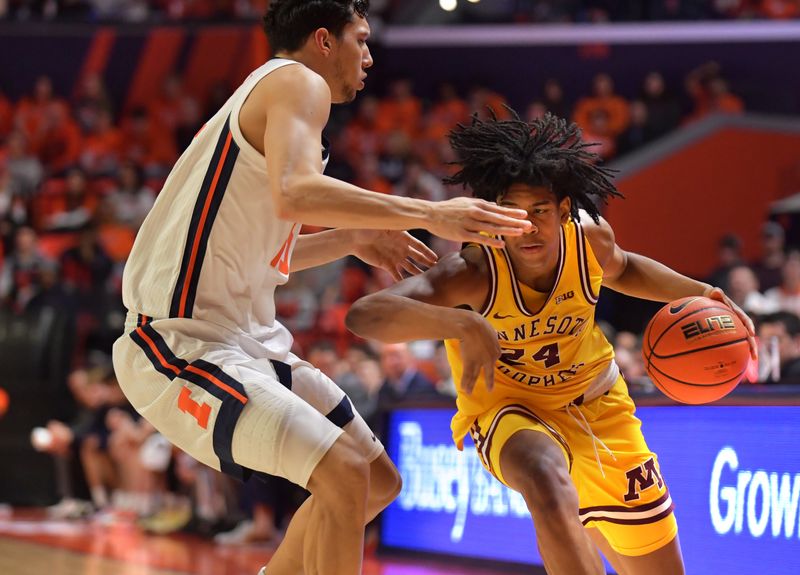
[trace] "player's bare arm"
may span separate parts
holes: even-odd
[[[584,214],[581,221],[594,254],[604,271],[603,282],[605,286],[630,296],[656,301],[667,302],[689,296],[703,296],[723,302],[735,312],[747,327],[753,358],[756,353],[753,322],[721,289],[685,276],[663,264],[645,256],[624,250],[617,245],[613,230],[607,221],[601,218],[597,224]]]
[[[404,230],[415,228],[424,228],[439,236],[456,241],[471,241],[502,247],[503,241],[479,234],[521,235],[531,227],[522,211],[498,207],[493,203],[471,198],[458,198],[438,203],[375,193],[324,175],[321,154],[322,131],[328,119],[331,98],[329,86],[319,75],[303,67],[299,74],[296,66],[288,66],[275,72],[256,89],[251,98],[262,96],[265,108],[262,116],[266,118],[262,149],[269,149],[266,159],[270,179],[269,188],[281,218],[330,227]]]
[[[362,230],[336,229],[309,234],[303,234],[298,237],[292,257],[290,271],[293,272],[325,264],[349,255],[354,255],[369,265],[383,269],[392,275],[393,279],[399,281],[406,275],[415,275],[432,266],[437,260],[437,255],[423,243],[406,232],[389,230]]]
[[[384,290],[361,299],[351,307],[346,320],[347,327],[359,336],[389,343],[403,342],[424,339],[457,339],[460,343],[464,364],[461,389],[470,392],[482,371],[487,385],[492,387],[494,364],[501,354],[495,330],[476,310],[483,306],[490,289],[489,275],[483,255],[478,248],[469,247],[459,253],[454,253],[444,257],[432,268],[421,274],[404,280]]]

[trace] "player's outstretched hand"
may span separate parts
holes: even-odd
[[[717,287],[714,287],[704,295],[711,299],[719,301],[723,303],[734,311],[745,326],[748,334],[748,342],[750,347],[751,357],[754,361],[757,360],[757,348],[755,340],[755,332],[754,325],[750,317],[735,303],[725,294],[723,290]]]
[[[354,245],[353,254],[369,265],[386,270],[397,281],[401,280],[405,274],[416,275],[436,263],[437,255],[423,243],[406,232],[385,230],[354,230]]]
[[[500,248],[504,246],[504,242],[492,236],[516,236],[529,232],[532,227],[525,210],[503,207],[487,201],[474,198],[459,197],[436,203],[436,208],[427,229],[434,234],[445,239],[461,242],[474,242]],[[482,231],[492,237],[481,235]]]
[[[494,365],[501,355],[501,349],[498,342],[497,333],[485,318],[471,311],[467,325],[462,328],[459,340],[460,350],[463,363],[463,368],[460,387],[463,392],[471,394],[482,371],[487,389],[491,391],[494,385]]]

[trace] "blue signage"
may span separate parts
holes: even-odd
[[[659,456],[661,470],[673,498],[687,573],[711,573],[784,575],[800,573],[800,407],[675,407],[645,407],[637,409],[648,444]],[[452,410],[399,410],[390,415],[387,449],[405,479],[401,495],[382,515],[382,543],[389,547],[503,561],[542,565],[532,524],[523,498],[498,482],[483,469],[468,438],[463,452],[457,451],[450,438],[449,422]]]

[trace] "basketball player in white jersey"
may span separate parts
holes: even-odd
[[[370,31],[366,18],[368,0],[274,0],[265,17],[265,29],[276,57],[253,72],[209,121],[179,159],[139,233],[123,277],[123,300],[129,311],[125,334],[114,345],[114,363],[120,384],[132,405],[175,445],[210,466],[241,478],[260,472],[282,476],[308,489],[312,495],[296,514],[266,574],[360,574],[364,525],[398,494],[400,477],[379,443],[343,393],[322,373],[290,353],[291,335],[275,320],[274,291],[292,272],[353,254],[398,276],[433,263],[436,255],[400,229],[423,228],[451,240],[503,245],[495,236],[518,235],[529,229],[524,212],[465,197],[438,203],[377,194],[322,175],[328,157],[322,136],[332,103],[349,102],[362,87],[372,60],[367,44]],[[302,223],[341,229],[299,236]]]

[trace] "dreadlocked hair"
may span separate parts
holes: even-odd
[[[513,117],[508,120],[499,120],[490,108],[491,118],[485,121],[473,115],[470,126],[459,125],[449,134],[449,140],[458,160],[451,163],[462,167],[454,176],[444,179],[445,183],[469,187],[475,197],[495,202],[515,183],[546,187],[555,193],[559,202],[566,197],[571,198],[573,219],[579,220],[578,209],[583,209],[598,223],[600,214],[595,199],[607,203],[610,197],[622,197],[612,181],[614,170],[596,165],[600,157],[587,149],[596,144],[582,142],[580,127],[548,113],[543,118],[524,122],[513,109],[506,107]]]

